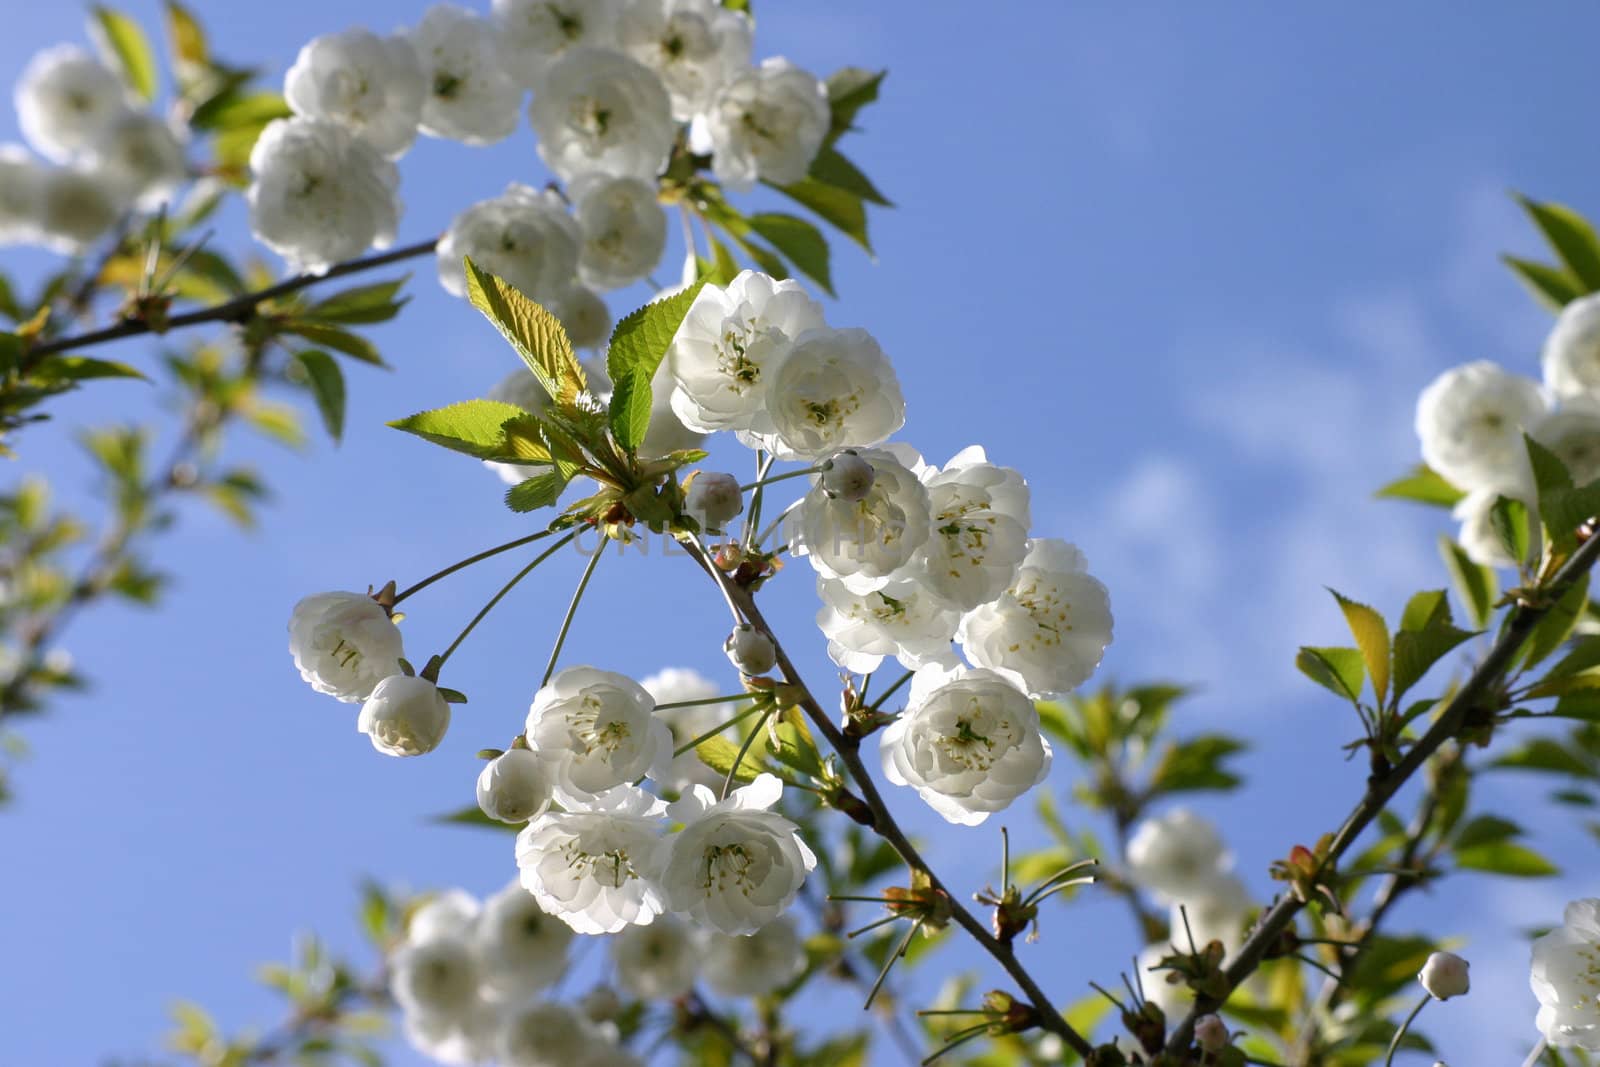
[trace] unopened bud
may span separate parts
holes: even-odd
[[[705,531],[720,530],[743,510],[743,498],[737,478],[729,473],[700,471],[691,476],[685,498],[685,511],[697,520]]]
[[[821,484],[824,492],[828,497],[853,502],[863,500],[874,485],[875,471],[871,464],[853,451],[847,450],[837,454],[822,465]]]
[[[1215,1014],[1206,1014],[1196,1021],[1194,1032],[1195,1040],[1201,1049],[1208,1053],[1218,1053],[1228,1045],[1230,1036],[1225,1023]]]
[[[1469,963],[1464,958],[1448,952],[1434,952],[1428,958],[1418,976],[1418,980],[1432,997],[1442,1001],[1452,997],[1466,994],[1469,990]]]
[[[769,637],[748,624],[741,624],[734,627],[725,641],[724,649],[731,663],[746,676],[762,675],[773,669],[776,663],[776,648]]]
[[[551,785],[549,772],[540,756],[524,746],[501,753],[484,766],[477,781],[477,800],[481,811],[490,818],[507,823],[522,823],[543,812],[551,803]]]

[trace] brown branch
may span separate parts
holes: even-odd
[[[1443,744],[1459,734],[1467,714],[1501,687],[1533,630],[1555,603],[1600,559],[1600,535],[1585,541],[1563,565],[1542,593],[1541,604],[1520,603],[1510,614],[1492,648],[1424,734],[1388,773],[1369,782],[1366,792],[1333,837],[1317,876],[1331,869],[1404,785]],[[1243,946],[1224,972],[1230,994],[1259,967],[1266,955],[1305,905],[1292,894],[1285,894],[1266,911]],[[1198,996],[1190,1013],[1174,1030],[1165,1048],[1170,1055],[1182,1055],[1191,1043],[1195,1021],[1202,1015],[1216,1010],[1228,997]]]
[[[435,249],[439,239],[435,238],[370,256],[338,264],[321,274],[305,273],[212,307],[174,316],[168,319],[160,330],[144,319],[129,319],[101,329],[41,343],[30,348],[23,355],[21,364],[23,371],[43,357],[120,339],[154,333],[165,333],[175,329],[211,322],[243,323],[253,317],[259,304],[305,289],[322,281],[378,268],[430,253]]]
[[[800,705],[841,759],[873,816],[873,829],[884,838],[908,866],[927,875],[933,888],[946,895],[953,919],[1006,971],[1028,997],[1038,1015],[1040,1027],[1058,1035],[1076,1054],[1087,1059],[1093,1052],[1092,1045],[1067,1022],[1019,960],[1010,945],[999,940],[943,884],[898,825],[859,755],[859,739],[848,738],[832,721],[801,678],[782,645],[758,609],[749,590],[732,582],[693,546],[686,546],[697,563],[718,583],[750,623],[762,631],[773,641],[779,668],[786,682],[801,694]]]

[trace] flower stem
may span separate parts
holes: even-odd
[[[741,492],[748,492],[788,479],[819,473],[822,469],[821,464],[810,467],[799,469],[781,474],[762,477],[756,481],[739,486]]]
[[[770,717],[775,708],[769,706],[748,733],[739,749],[735,760],[726,775],[721,789],[720,798],[725,799],[728,795],[737,776],[738,770],[754,741]]]
[[[886,690],[878,696],[870,706],[870,710],[878,711],[887,700],[891,696],[914,676],[914,672],[906,671]]]
[[[602,540],[586,566],[570,602],[550,655],[540,686],[542,688],[554,674],[558,660],[577,610],[590,579],[603,553],[605,542]]]
[[[762,705],[758,703],[745,709],[731,719],[718,725],[675,749],[673,755],[677,757],[696,748],[702,743],[718,735],[727,729],[741,722],[752,714],[761,709]]]
[[[1430,994],[1425,994],[1409,1014],[1396,1031],[1388,1048],[1383,1067],[1392,1067],[1394,1057],[1404,1036],[1412,1023],[1433,998]]]
[[[1521,1067],[1534,1067],[1543,1056],[1547,1048],[1547,1039],[1541,1038],[1531,1051],[1529,1055]]]
[[[421,580],[396,595],[393,601],[395,605],[439,580],[471,565],[493,556],[533,542],[550,535],[554,531],[544,530],[488,549],[453,564]]]
[[[664,711],[690,707],[711,705],[761,697],[767,694],[745,692],[735,695],[711,697],[660,704],[655,705],[654,711]]]
[[[536,567],[573,540],[577,533],[570,533],[536,557],[513,576],[484,606],[472,619],[443,653],[437,658],[434,676],[465,639],[490,611],[528,574]]]

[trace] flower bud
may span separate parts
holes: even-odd
[[[855,502],[864,499],[874,484],[875,471],[872,465],[853,450],[847,450],[838,453],[822,465],[821,484],[824,492],[829,498]]]
[[[689,483],[685,499],[685,510],[698,521],[706,531],[720,530],[743,510],[743,498],[737,478],[727,473],[702,471],[693,475]]]
[[[1196,1042],[1203,1051],[1213,1054],[1219,1052],[1228,1045],[1230,1036],[1225,1023],[1215,1014],[1205,1014],[1196,1021],[1194,1032]]]
[[[623,1003],[617,992],[609,986],[602,984],[595,987],[579,999],[577,1007],[592,1022],[600,1023],[613,1019],[623,1010]]]
[[[741,624],[734,627],[724,644],[724,649],[731,663],[746,676],[758,676],[772,670],[776,662],[775,646],[769,637],[748,624]]]
[[[480,808],[489,818],[508,823],[522,823],[542,813],[551,803],[551,782],[543,761],[538,754],[526,748],[513,748],[490,761],[483,767],[477,782],[477,800]]]
[[[443,738],[450,721],[450,708],[434,684],[423,678],[404,675],[392,675],[379,682],[363,705],[358,720],[358,730],[368,735],[377,751],[394,756],[416,756],[432,751]]]
[[[1418,976],[1418,980],[1432,997],[1442,1001],[1469,992],[1468,960],[1449,952],[1434,952],[1428,958]]]

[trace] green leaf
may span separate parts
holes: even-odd
[[[403,419],[392,421],[388,425],[457,451],[482,459],[497,458],[503,453],[505,436],[503,428],[507,422],[528,415],[516,405],[478,398],[441,408],[420,412]]]
[[[824,146],[818,153],[808,170],[808,177],[826,185],[851,194],[862,200],[886,207],[893,207],[892,203],[877,188],[855,164],[831,146]]]
[[[1495,768],[1521,770],[1560,774],[1586,780],[1600,779],[1595,768],[1578,756],[1565,745],[1549,738],[1535,738],[1527,741],[1493,761],[1490,766]]]
[[[168,43],[175,59],[179,64],[197,68],[210,65],[209,50],[203,28],[191,11],[177,0],[166,0],[165,9]]]
[[[1582,284],[1586,293],[1600,290],[1600,239],[1587,221],[1575,211],[1561,204],[1536,201],[1517,194],[1516,199],[1527,212],[1571,275]]]
[[[354,287],[332,295],[306,309],[302,314],[305,318],[324,323],[357,324],[372,324],[387,321],[395,317],[408,299],[395,300],[395,296],[408,279],[408,275],[394,281]]]
[[[1547,713],[1553,717],[1573,719],[1588,722],[1600,722],[1600,690],[1590,688],[1576,691],[1563,695],[1558,699],[1554,708]]]
[[[52,357],[41,362],[33,368],[32,375],[41,379],[59,381],[76,381],[113,378],[134,379],[149,381],[148,377],[135,368],[122,363],[83,356],[66,355]]]
[[[295,359],[305,371],[308,385],[315,400],[325,428],[334,441],[341,441],[346,407],[346,387],[340,367],[333,357],[319,350],[305,350],[296,354]]]
[[[505,281],[481,269],[467,257],[465,261],[468,296],[471,303],[490,320],[517,352],[559,408],[573,409],[577,397],[587,386],[586,377],[577,360],[566,332],[556,317]]]
[[[303,338],[322,348],[328,348],[366,363],[382,367],[387,367],[373,344],[365,338],[337,327],[300,321],[290,321],[282,324],[281,328],[286,332]]]
[[[516,833],[521,829],[518,824],[505,823],[494,819],[485,814],[478,805],[474,804],[455,811],[433,816],[428,821],[440,824],[474,826],[512,833]]]
[[[1558,553],[1566,554],[1576,549],[1578,528],[1600,515],[1600,481],[1583,487],[1567,489],[1554,489],[1548,494],[1541,493],[1540,510],[1543,523]]]
[[[244,92],[236,88],[218,94],[198,106],[190,118],[190,125],[196,129],[221,133],[241,134],[241,146],[246,154],[261,130],[273,120],[291,116],[292,112],[282,95],[273,91]]]
[[[1564,269],[1503,254],[1501,259],[1518,277],[1535,298],[1552,311],[1559,312],[1569,303],[1586,294],[1582,284]]]
[[[630,453],[636,451],[648,431],[652,404],[652,381],[677,331],[704,283],[697,283],[671,296],[648,304],[622,319],[613,330],[607,357],[607,369],[614,386],[609,415],[611,430],[618,443]]]
[[[1488,624],[1498,594],[1498,580],[1493,570],[1473,562],[1456,542],[1442,534],[1439,541],[1441,553],[1457,593],[1467,611],[1474,629],[1482,629]]]
[[[1386,485],[1374,495],[1379,498],[1401,499],[1450,509],[1467,495],[1426,465],[1417,465],[1410,474]]]
[[[512,511],[522,513],[533,511],[556,503],[569,480],[558,471],[552,470],[527,479],[510,488],[505,495],[505,503]]]
[[[91,9],[90,33],[107,62],[118,70],[127,84],[146,102],[154,100],[157,88],[157,66],[154,51],[138,23],[125,14],[101,5],[93,5]]]
[[[1533,544],[1532,520],[1527,506],[1519,500],[1498,495],[1490,508],[1489,517],[1490,525],[1500,545],[1511,559],[1521,562],[1529,560]]]
[[[1441,589],[1418,592],[1408,602],[1401,619],[1401,631],[1423,631],[1442,624],[1447,625],[1452,623],[1447,591]]]
[[[1354,702],[1359,701],[1364,679],[1363,657],[1358,649],[1336,647],[1301,647],[1296,658],[1296,666],[1311,679],[1339,696]]]
[[[800,710],[792,707],[785,710],[782,714],[769,719],[768,726],[767,751],[779,762],[804,774],[820,779],[824,772],[820,753]]]
[[[1372,679],[1378,705],[1386,703],[1390,675],[1390,648],[1388,628],[1382,616],[1369,606],[1348,599],[1335,591],[1329,590],[1335,596],[1360,651],[1368,674]]]
[[[720,736],[715,736],[699,743],[695,750],[701,761],[717,773],[726,776],[733,767],[738,756],[740,746]],[[742,784],[748,784],[759,774],[769,769],[756,747],[752,746],[745,754],[734,780]]]
[[[1475,635],[1471,632],[1458,629],[1446,621],[1418,630],[1403,629],[1395,635],[1393,643],[1393,675],[1394,695],[1396,702],[1417,683],[1438,660]]]
[[[1535,627],[1525,646],[1522,669],[1531,669],[1561,647],[1573,631],[1587,606],[1587,594],[1591,576],[1585,572],[1549,610]]]
[[[1510,841],[1500,841],[1455,850],[1454,856],[1459,868],[1516,877],[1545,877],[1559,874],[1560,870],[1546,858],[1526,846]]]
[[[22,349],[22,340],[14,334],[0,331],[0,379],[7,377],[15,371],[19,365]]]
[[[809,209],[853,240],[870,253],[872,249],[868,232],[868,220],[863,200],[859,195],[808,177],[790,185],[774,186],[791,199]]]
[[[1247,748],[1244,743],[1234,738],[1218,734],[1211,734],[1188,739],[1168,746],[1152,773],[1149,790],[1152,794],[1210,790],[1232,790],[1242,779],[1223,765],[1227,758]]]
[[[1480,815],[1471,819],[1459,828],[1452,847],[1457,851],[1508,840],[1522,835],[1522,829],[1515,822],[1493,815]]]
[[[816,226],[796,216],[780,213],[759,213],[748,218],[751,228],[791,261],[799,271],[814,281],[831,296],[836,296],[831,280],[828,243]]]
[[[888,70],[870,71],[856,67],[844,67],[825,79],[831,114],[830,128],[824,140],[824,145],[830,145],[853,128],[854,119],[860,110],[877,99],[880,86]]]

